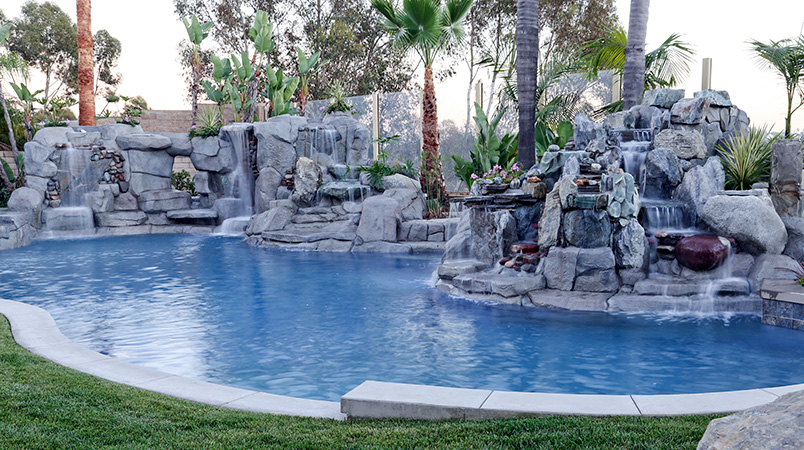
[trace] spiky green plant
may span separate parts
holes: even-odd
[[[731,136],[722,144],[717,145],[716,149],[724,168],[726,180],[725,189],[748,190],[755,183],[770,174],[770,161],[772,149],[772,144],[780,135],[771,136],[770,130],[763,126],[762,128],[752,127],[745,131]]]

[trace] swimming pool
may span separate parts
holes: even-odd
[[[28,247],[0,253],[0,297],[38,305],[51,313],[64,334],[88,348],[135,363],[184,376],[271,393],[333,401],[366,379],[385,381],[503,390],[603,394],[663,394],[732,390],[800,383],[804,366],[804,333],[759,324],[759,317],[745,315],[706,318],[607,314],[513,308],[454,298],[432,288],[431,275],[438,262],[437,257],[299,252],[250,247],[238,239],[196,235],[160,235],[37,242]]]

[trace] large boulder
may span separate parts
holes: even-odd
[[[611,242],[612,230],[609,218],[605,211],[596,211],[588,209],[574,210],[564,213],[563,222],[563,233],[566,243],[572,246],[584,248],[608,247]]]
[[[658,198],[667,199],[671,198],[674,189],[681,183],[683,173],[680,167],[678,158],[672,150],[665,148],[657,148],[648,154],[646,159],[645,174],[645,191],[643,194],[645,198]]]
[[[719,158],[711,156],[703,166],[695,167],[686,172],[682,181],[675,193],[674,198],[690,206],[689,211],[694,222],[697,223],[702,211],[703,207],[708,200],[718,194],[724,185],[725,181],[725,173]]]
[[[7,204],[10,211],[28,211],[41,210],[44,198],[43,193],[28,187],[20,187],[12,192]]]
[[[140,194],[138,201],[140,209],[147,213],[163,212],[173,210],[181,210],[190,208],[192,200],[190,194],[186,192],[172,189],[167,190],[157,190],[147,191]]]
[[[423,218],[425,204],[422,196],[418,190],[408,189],[386,189],[383,195],[393,198],[399,203],[399,212],[402,221],[417,220]]]
[[[577,150],[584,150],[590,142],[598,138],[605,139],[606,135],[605,129],[601,125],[596,123],[591,120],[583,113],[579,113],[575,116],[574,123],[574,140]]]
[[[730,97],[729,93],[727,91],[709,90],[701,90],[703,91],[698,91],[693,94],[695,99],[708,99],[710,102],[710,106],[723,107],[729,107],[733,106]]]
[[[591,249],[580,249],[577,258],[575,276],[574,290],[597,292],[614,292],[618,290],[620,286],[619,280],[615,268],[615,256],[610,247],[602,247]]]
[[[211,156],[204,154],[195,147],[190,157],[193,164],[197,170],[221,173],[222,174],[227,174],[233,171],[237,164],[237,160],[235,151],[231,144],[225,141],[213,138],[209,138],[204,141],[211,141],[208,148],[206,143],[202,148],[208,153],[211,153],[218,145],[216,154]]]
[[[701,123],[707,115],[710,103],[710,100],[705,98],[695,98],[691,99],[688,98],[680,100],[673,105],[671,109],[671,121],[675,124],[686,124],[693,125]]]
[[[654,148],[666,148],[670,149],[681,159],[689,160],[695,158],[704,158],[707,152],[707,148],[704,142],[703,137],[700,133],[690,130],[680,130],[666,129],[658,133],[654,139]]]
[[[296,173],[293,191],[290,198],[299,206],[314,206],[317,196],[317,190],[321,187],[323,174],[321,169],[315,161],[305,157],[300,157],[296,164]]]
[[[576,247],[552,247],[545,259],[544,274],[546,282],[546,286],[551,289],[555,289],[567,291],[572,290],[574,284],[578,257],[580,249]]]
[[[22,213],[26,215],[30,224],[38,227],[41,222],[41,214],[44,208],[44,196],[42,192],[28,187],[20,187],[12,192],[7,204],[8,210]]]
[[[116,137],[115,141],[121,150],[163,150],[171,147],[172,143],[170,138],[158,134],[150,133],[135,133]]]
[[[804,439],[804,391],[796,391],[784,395],[772,402],[764,405],[751,408],[744,411],[711,421],[697,447],[698,450],[756,449],[799,449]]]
[[[95,217],[98,227],[120,227],[135,226],[145,224],[148,218],[146,213],[139,211],[113,211],[115,212],[96,213]]]
[[[472,239],[472,250],[474,258],[489,265],[493,265],[503,257],[507,255],[511,245],[517,239],[516,220],[510,212],[505,210],[487,210],[483,208],[471,208],[470,216]]]
[[[255,216],[249,223],[246,229],[246,235],[260,234],[267,231],[278,231],[283,229],[291,223],[293,216],[297,210],[296,206],[293,202],[285,200],[277,202],[277,206]]]
[[[129,189],[134,195],[138,196],[147,191],[159,191],[171,189],[171,183],[172,181],[170,177],[162,177],[144,173],[132,172],[130,179],[130,184]]]
[[[36,142],[46,147],[51,148],[57,146],[67,145],[69,142],[67,135],[68,132],[72,132],[72,129],[68,127],[45,127],[36,132],[33,139]]]
[[[747,278],[751,284],[754,292],[759,292],[762,282],[766,279],[797,279],[799,275],[795,274],[801,270],[801,266],[796,260],[784,255],[777,255],[763,254],[756,258]]]
[[[173,171],[174,157],[163,151],[153,151],[131,150],[128,153],[129,170],[132,172],[144,173],[161,177],[171,177]]]
[[[782,220],[786,228],[788,236],[788,240],[783,253],[797,260],[804,260],[804,218],[798,217],[782,217]]]
[[[613,243],[613,250],[617,267],[624,269],[634,269],[643,270],[647,267],[649,254],[649,244],[644,229],[636,219],[630,219],[628,224],[620,229],[614,234]]]
[[[771,190],[771,198],[777,212],[782,216],[799,216],[801,209],[801,196],[802,174],[802,144],[800,140],[789,139],[776,141],[772,143],[771,172],[770,182]]]
[[[305,125],[308,121],[303,117],[283,115],[270,118],[264,122],[255,123],[253,131],[258,140],[257,160],[258,168],[272,167],[280,173],[284,174],[286,170],[291,169],[294,165],[297,157],[297,153],[294,145],[299,133],[299,128]]]
[[[267,167],[260,170],[259,175],[255,183],[255,207],[258,214],[268,210],[268,206],[271,201],[276,200],[277,192],[283,178],[283,176],[272,167]]]
[[[722,236],[734,238],[742,249],[754,255],[764,254],[762,253],[781,254],[787,242],[787,233],[783,222],[774,209],[770,202],[755,196],[736,196],[716,195],[707,201],[701,211],[701,218],[713,231]]]
[[[171,140],[171,146],[165,150],[172,156],[190,156],[193,150],[193,145],[188,133],[178,133],[158,132],[160,133],[155,133],[166,137]]]
[[[719,236],[710,234],[702,234],[698,235],[688,236],[680,240],[674,249],[675,257],[681,265],[696,271],[707,271],[712,270],[722,265],[729,256],[731,251],[731,246],[728,240]]]
[[[421,191],[421,185],[419,181],[409,177],[402,174],[393,174],[395,175],[386,176],[382,178],[383,188],[387,190],[390,189],[412,189],[417,191]]]
[[[539,237],[538,243],[541,248],[546,249],[557,245],[559,241],[562,210],[557,185],[546,197],[545,205],[539,223]]]
[[[400,219],[398,212],[399,204],[395,199],[385,196],[375,196],[365,200],[363,203],[363,208],[357,231],[357,237],[364,242],[384,241],[393,242],[397,242],[397,231]]]

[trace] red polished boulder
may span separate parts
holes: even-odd
[[[731,249],[729,241],[725,238],[710,234],[701,234],[699,235],[689,236],[681,239],[675,247],[674,252],[676,258],[680,264],[693,270],[698,271],[705,271],[712,270],[720,266],[729,256]]]

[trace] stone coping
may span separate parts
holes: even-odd
[[[764,279],[761,286],[760,294],[763,299],[780,301],[804,305],[804,288],[795,280],[784,280]]]
[[[475,419],[555,414],[601,416],[619,415],[638,416],[664,416],[729,413],[769,403],[784,394],[804,389],[804,384],[738,391],[671,395],[589,395],[513,392],[455,388],[372,381],[366,381],[342,397],[340,402],[311,400],[241,389],[182,377],[132,364],[87,349],[73,342],[61,333],[51,315],[45,309],[19,302],[0,299],[0,313],[9,320],[14,338],[23,348],[63,366],[112,381],[183,399],[225,408],[276,414],[326,418],[341,420],[352,417],[436,419],[458,418]]]

